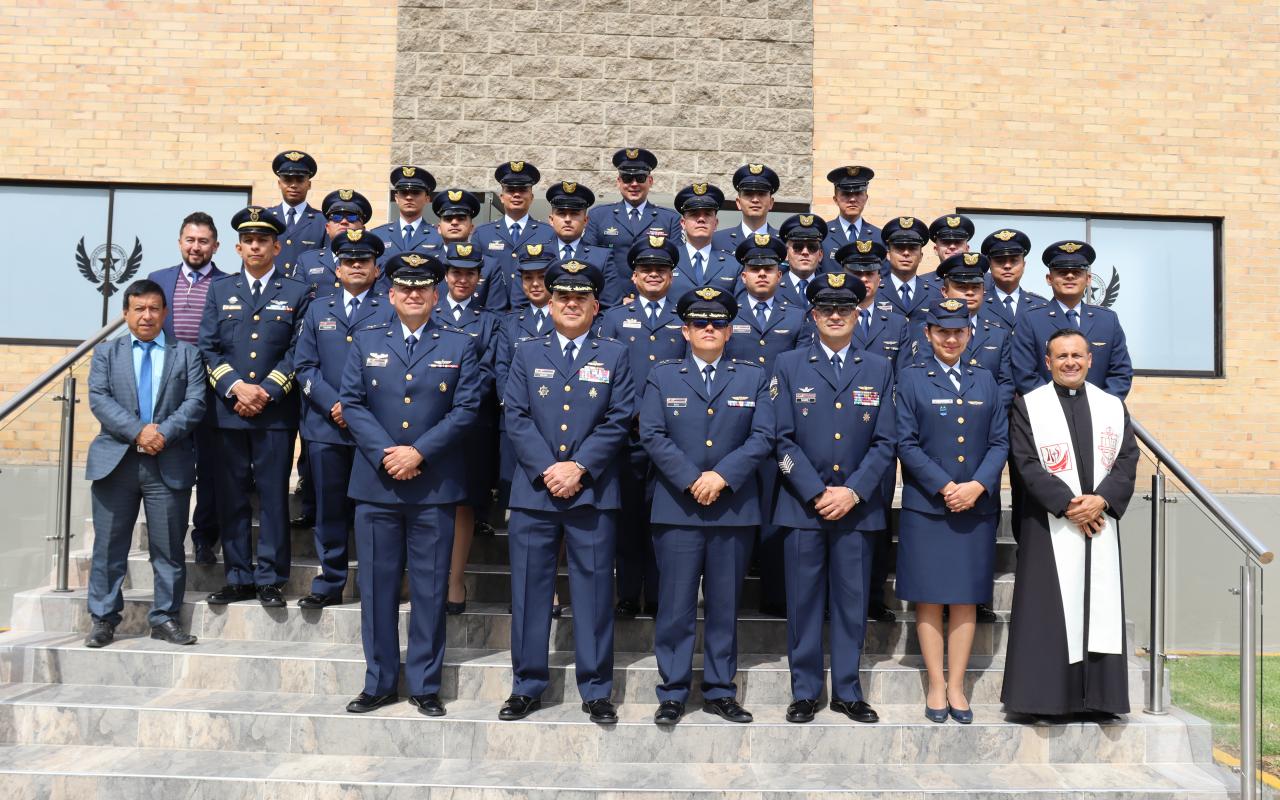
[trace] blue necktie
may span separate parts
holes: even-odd
[[[260,279],[258,279],[253,282],[252,291],[252,295],[255,306],[258,304],[261,298],[262,290],[262,283]]]
[[[839,354],[833,354],[831,358],[831,362],[836,378],[839,379],[842,365],[842,360]]]
[[[519,223],[513,223],[509,228],[512,244],[517,243],[520,236],[521,226]]]
[[[414,225],[408,224],[403,227],[403,241],[405,246],[407,247],[414,233]]]
[[[406,350],[408,359],[412,360],[416,344],[418,340],[416,336],[412,334],[405,338]]]
[[[1079,313],[1074,309],[1067,312],[1066,316],[1072,328],[1079,328]]]
[[[634,223],[639,220],[639,211],[635,206],[630,206],[628,212],[628,216],[629,222]]]
[[[152,422],[153,412],[153,379],[151,353],[156,344],[153,340],[152,342],[137,342],[143,347],[143,352],[138,381],[138,394],[139,416],[144,425]]]
[[[659,311],[659,307],[656,301],[649,301],[647,304],[648,316],[648,320],[651,327],[656,323]]]
[[[538,309],[535,314],[535,331],[539,333],[542,331],[545,320],[545,313],[542,309]]]
[[[909,284],[903,283],[900,288],[900,292],[904,308],[905,307],[909,307],[911,302],[911,288]]]
[[[755,313],[758,324],[761,330],[763,330],[767,323],[767,304],[763,302],[760,302],[756,304]]]
[[[1014,308],[1014,303],[1012,295],[1007,295],[1003,301],[1004,306],[1011,317],[1016,316]]]
[[[287,213],[287,226],[290,228],[294,227],[296,220],[296,210],[291,207]]]
[[[573,258],[574,252],[572,247],[567,243],[565,243],[562,248],[561,255],[562,260],[568,260]]]
[[[694,279],[697,284],[703,284],[703,255],[699,252],[694,254],[693,260],[694,270]]]
[[[861,309],[859,313],[860,319],[859,325],[860,327],[860,332],[865,336],[869,335],[869,323],[870,313],[868,309]]]
[[[809,280],[805,278],[798,279],[798,288],[801,301],[808,307],[807,288]]]
[[[959,391],[960,385],[960,376],[957,370],[950,368],[947,373],[954,387]]]
[[[705,386],[708,397],[710,397],[712,390],[712,386],[715,368],[712,364],[708,364],[702,369],[705,377]]]
[[[571,339],[565,346],[564,352],[565,368],[566,373],[572,373],[572,366],[573,368],[575,345]]]
[[[359,298],[354,297],[349,301],[348,316],[348,321],[353,320],[360,302]]]

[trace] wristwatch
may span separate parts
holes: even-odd
[[[581,463],[575,460],[575,461],[571,462],[578,468],[585,473],[589,470]]]

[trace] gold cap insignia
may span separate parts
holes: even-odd
[[[974,266],[978,264],[980,254],[976,253],[965,253],[963,257],[964,264],[968,266]]]
[[[471,255],[473,251],[473,245],[468,243],[458,243],[455,248],[456,254],[461,257],[466,257]]]
[[[748,167],[750,174],[757,175],[761,174],[763,172],[764,166],[763,164],[748,164]]]
[[[665,242],[665,237],[661,236],[653,235],[649,235],[649,243],[651,247],[662,247]]]
[[[249,217],[250,221],[256,222],[260,220],[260,214],[262,209],[258,207],[249,207]]]
[[[463,193],[461,190],[450,190],[447,194],[449,200],[453,202],[458,202],[462,199]]]
[[[404,177],[414,177],[417,168],[410,166],[405,166],[407,167],[402,167],[401,172]]]
[[[290,160],[295,162],[300,160],[304,157],[303,153],[295,151],[291,151],[284,154],[286,158]]]
[[[1060,245],[1059,249],[1067,253],[1074,253],[1082,248],[1082,244],[1074,242],[1067,242]]]
[[[348,240],[353,242],[358,241],[363,237],[363,230],[357,229],[350,229],[345,232]]]
[[[565,193],[572,194],[576,192],[577,186],[577,182],[562,181],[562,188]]]
[[[693,193],[696,195],[702,195],[706,194],[708,187],[708,183],[693,183],[692,186]]]
[[[758,233],[754,235],[754,241],[757,246],[767,246],[769,243],[771,238],[770,234],[766,233],[762,234]]]
[[[340,199],[345,201],[347,200],[351,200],[353,196],[353,190],[347,189],[340,189],[338,192]]]
[[[1016,235],[1013,231],[1007,230],[1002,230],[994,234],[994,237],[1002,241],[1006,242],[1012,239]]]
[[[521,161],[512,161],[508,163],[512,172],[522,172],[525,166],[525,162]]]
[[[587,265],[577,260],[571,260],[561,265],[562,269],[572,274],[575,274],[585,269]]]
[[[949,298],[940,302],[939,305],[947,311],[952,312],[959,310],[966,303],[954,298]]]
[[[832,273],[828,275],[828,285],[832,288],[841,288],[845,285],[846,275],[843,273]]]
[[[721,292],[713,287],[704,287],[695,291],[695,294],[705,300],[709,300],[713,299],[721,294]]]
[[[960,217],[958,216],[952,217],[948,216],[945,221],[947,226],[951,228],[959,227],[960,223]]]
[[[625,156],[629,159],[635,159],[639,158],[639,149],[625,149]]]
[[[855,242],[856,249],[860,253],[866,254],[871,252],[873,245],[873,241],[869,240],[864,241],[860,240]]]
[[[848,166],[846,168],[847,176],[854,177],[858,176],[861,170],[861,166]]]
[[[410,253],[410,254],[401,256],[402,261],[412,267],[417,267],[427,262],[427,259],[421,255]]]
[[[813,225],[814,221],[814,215],[805,215],[801,214],[803,215],[799,215],[799,221],[801,225],[808,227]]]
[[[529,256],[538,256],[542,254],[543,248],[543,244],[527,244],[526,249]]]
[[[900,217],[898,221],[901,228],[910,228],[914,227],[915,222],[914,218],[910,217]]]

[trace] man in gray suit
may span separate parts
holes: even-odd
[[[179,618],[185,585],[184,538],[188,521],[191,490],[195,480],[195,457],[192,436],[205,411],[205,366],[197,348],[164,334],[163,325],[167,310],[163,287],[150,280],[138,280],[124,290],[124,318],[131,334],[105,342],[95,350],[90,371],[90,408],[102,427],[89,449],[85,478],[93,481],[91,493],[95,536],[87,602],[94,625],[84,645],[98,648],[110,643],[121,617],[128,554],[140,502],[146,514],[151,565],[154,573],[153,603],[148,615],[152,637],[180,645],[193,644],[197,639],[182,629]]]

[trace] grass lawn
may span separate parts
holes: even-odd
[[[1173,704],[1213,723],[1213,739],[1216,746],[1238,757],[1240,753],[1238,724],[1240,700],[1239,660],[1237,656],[1204,655],[1183,657],[1168,662]],[[1263,657],[1259,680],[1262,699],[1261,718],[1262,733],[1261,752],[1265,771],[1280,776],[1280,656]]]

